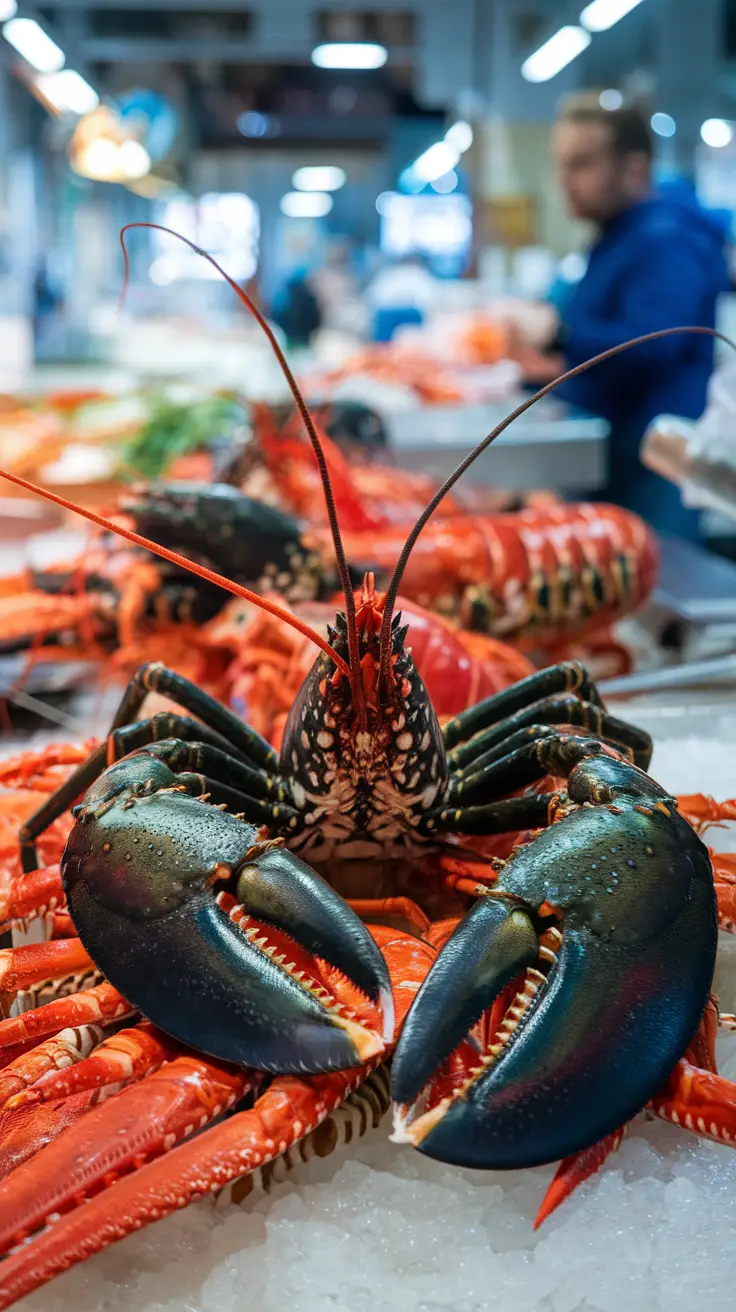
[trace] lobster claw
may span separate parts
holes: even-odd
[[[354,1067],[383,1051],[384,1043],[367,1000],[382,1007],[385,1035],[393,1031],[392,995],[385,960],[367,929],[341,898],[297,856],[258,838],[258,829],[178,791],[161,792],[131,800],[107,795],[102,805],[90,805],[91,789],[67,844],[61,868],[69,907],[82,942],[98,967],[132,1005],[167,1034],[215,1058],[271,1072],[304,1074]],[[329,979],[315,955],[336,968],[356,987],[356,1004],[352,1012],[330,994]],[[224,895],[216,898],[213,885],[222,883]]]
[[[650,780],[647,796],[641,794],[643,775],[623,762],[588,762],[570,778],[570,795],[593,782],[609,801],[611,779],[631,787],[629,799],[615,790],[616,806],[592,805],[573,812],[513,855],[493,890],[471,909],[439,955],[413,1005],[395,1052],[392,1073],[396,1140],[410,1142],[431,1157],[462,1166],[501,1169],[541,1165],[586,1149],[633,1117],[660,1088],[690,1042],[706,1003],[715,960],[716,928],[713,882],[705,847]],[[491,1034],[479,1054],[457,1045],[493,1003]],[[498,994],[513,980],[511,1007]]]

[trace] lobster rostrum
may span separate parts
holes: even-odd
[[[715,955],[717,902],[708,852],[667,794],[647,776],[649,737],[608,715],[584,670],[574,663],[539,672],[440,726],[405,643],[395,604],[406,559],[433,508],[431,502],[407,540],[387,592],[378,597],[369,578],[354,597],[336,522],[334,539],[346,606],[314,665],[288,719],[280,758],[253,730],[189,683],[156,664],[134,675],[107,738],[21,828],[24,867],[33,879],[36,840],[72,801],[83,795],[60,867],[68,908],[79,939],[38,946],[36,967],[25,957],[2,962],[2,987],[23,987],[57,972],[99,968],[112,992],[90,1003],[92,1015],[141,1013],[154,1028],[138,1035],[136,1053],[152,1042],[164,1128],[151,1131],[155,1157],[258,1086],[258,1073],[294,1074],[315,1122],[397,1041],[392,1079],[398,1131],[431,1155],[476,1165],[510,1167],[573,1157],[558,1197],[609,1150],[625,1121],[646,1104],[661,1113],[686,1091],[675,1080],[680,1060],[700,1053],[694,1034],[707,1008]],[[299,1113],[287,1131],[258,1098],[258,1136],[235,1115],[159,1162],[122,1155],[129,1179],[110,1167],[122,1117],[147,1117],[146,1087],[124,1090],[110,1106],[69,1108],[74,1123],[0,1187],[0,1243],[12,1245],[97,1188],[106,1191],[48,1228],[1,1265],[0,1308],[92,1251],[278,1154],[307,1128]],[[35,1056],[30,1081],[22,1052],[44,1021],[32,1013],[12,1030],[21,1051],[16,1078],[32,1084],[74,1044],[67,1038]],[[165,691],[184,711],[135,720],[149,689]],[[521,834],[506,863],[487,860],[496,835]],[[708,1133],[734,1133],[716,1087]],[[192,1099],[198,1081],[210,1090],[170,1124],[182,1081]],[[414,936],[389,931],[362,921],[400,915]],[[192,562],[193,571],[252,601],[249,591]],[[424,906],[444,897],[451,923],[430,924]],[[96,1160],[81,1180],[65,1186],[65,1174],[90,1151]],[[125,529],[128,539],[172,560],[175,554]],[[417,994],[406,1020],[406,989]],[[416,874],[410,897],[401,881]]]

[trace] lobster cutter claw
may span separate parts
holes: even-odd
[[[89,954],[111,983],[145,1016],[171,1036],[215,1058],[271,1072],[312,1073],[354,1067],[381,1053],[393,1030],[392,996],[386,962],[363,923],[330,886],[297,856],[276,845],[259,840],[258,829],[178,791],[160,792],[130,802],[109,796],[101,805],[90,806],[91,789],[66,848],[61,866],[73,921]],[[332,986],[329,967],[339,973],[340,987]],[[379,1007],[383,1016],[383,1035],[377,1015]]]
[[[658,787],[625,762],[589,761],[570,777],[571,795],[594,782],[608,799],[614,781],[616,806],[592,805],[572,812],[512,856],[494,889],[471,908],[436,960],[416,998],[397,1045],[392,1070],[396,1140],[410,1142],[431,1157],[461,1166],[500,1169],[541,1165],[583,1150],[626,1123],[656,1094],[689,1044],[706,1004],[714,966],[717,934],[713,880],[706,849]],[[462,1041],[480,1020],[480,1054]]]

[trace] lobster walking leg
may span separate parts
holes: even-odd
[[[584,667],[577,661],[563,663],[538,671],[508,688],[477,704],[448,722],[443,729],[444,744],[448,750],[467,740],[485,728],[515,714],[536,701],[560,693],[574,693],[583,700],[602,706],[600,695]]]
[[[594,703],[581,700],[570,694],[557,694],[532,703],[523,709],[473,736],[471,740],[456,747],[448,756],[448,764],[453,772],[473,767],[478,770],[483,764],[497,760],[504,747],[511,751],[511,744],[523,741],[522,734],[528,739],[548,734],[553,726],[576,727],[614,747],[644,769],[648,764],[652,747],[650,736],[625,722],[610,716]]]
[[[112,747],[105,742],[81,765],[22,827],[19,833],[23,870],[30,873],[38,867],[35,841],[45,829],[91,786],[111,761],[117,759],[114,732],[130,726],[131,734],[117,739],[117,751],[129,751],[137,733],[145,735],[146,731],[132,724],[149,692],[158,692],[169,696],[204,721],[206,729],[197,736],[207,740],[207,728],[215,732],[214,746],[228,746],[257,768],[274,773],[279,762],[271,747],[241,720],[194,684],[159,663],[153,663],[141,667],[132,677],[115,714],[111,727]],[[157,722],[154,734],[164,722]]]

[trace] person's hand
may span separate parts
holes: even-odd
[[[499,298],[487,307],[488,315],[506,325],[512,332],[514,337],[526,346],[542,351],[551,345],[559,332],[560,320],[557,311],[552,305],[546,302],[528,301],[517,298]]]

